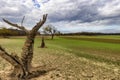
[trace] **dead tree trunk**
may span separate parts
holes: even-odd
[[[42,34],[41,38],[41,42],[40,46],[37,47],[39,48],[45,48],[44,36]]]
[[[43,19],[38,22],[32,29],[33,30],[28,31],[30,30],[25,29],[25,27],[21,25],[22,26],[20,26],[16,24],[12,23],[9,21],[5,19],[3,19],[3,21],[10,25],[18,28],[26,32],[27,36],[26,40],[22,49],[21,57],[16,56],[18,55],[9,54],[4,50],[6,49],[3,49],[0,45],[0,56],[10,63],[11,63],[12,66],[14,66],[14,69],[11,75],[11,77],[14,77],[15,79],[16,80],[27,80],[31,75],[31,69],[32,65],[31,64],[33,56],[33,52],[34,42],[35,37],[37,33],[37,32],[41,26],[45,23],[47,18],[47,14],[45,14],[44,16],[43,14]]]
[[[42,36],[41,44],[41,48],[45,48],[44,36]]]
[[[52,34],[51,32],[51,38],[53,41],[54,36],[53,32]]]

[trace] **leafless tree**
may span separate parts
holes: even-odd
[[[5,19],[3,19],[3,21],[12,26],[20,29],[26,32],[27,36],[26,40],[22,49],[21,57],[18,56],[14,54],[13,56],[13,54],[9,54],[1,45],[0,47],[0,56],[7,61],[13,66],[14,66],[14,69],[12,73],[11,74],[12,79],[14,76],[15,80],[26,80],[39,73],[37,72],[39,71],[34,71],[34,72],[30,69],[32,69],[31,61],[32,63],[33,54],[34,40],[37,33],[37,32],[41,26],[45,23],[47,18],[47,14],[44,14],[43,17],[43,19],[38,22],[32,29],[33,30],[27,30],[22,24],[23,24],[23,20],[22,19],[21,25],[21,26],[17,24],[15,24]],[[12,80],[14,80],[13,78]]]
[[[54,26],[50,25],[47,25],[47,26],[43,28],[43,32],[46,34],[50,34],[51,35],[51,39],[53,39],[55,34],[56,32],[57,34],[57,30]]]

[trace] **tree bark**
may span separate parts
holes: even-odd
[[[12,55],[8,54],[0,45],[0,56],[7,61],[12,65],[14,66],[14,69],[11,75],[12,76],[17,77],[15,78],[19,78],[22,77],[20,78],[24,77],[25,73],[25,71],[21,63],[20,58],[16,55],[14,55],[10,54]]]
[[[51,35],[51,39],[53,40],[54,36],[53,32]]]
[[[44,37],[42,36],[41,44],[41,48],[44,48],[45,46]]]
[[[10,63],[13,67],[14,65],[14,69],[11,75],[12,79],[14,77],[15,79],[13,80],[27,80],[28,77],[31,72],[30,73],[31,69],[32,65],[31,66],[33,56],[34,40],[37,33],[37,32],[41,26],[45,23],[47,18],[47,14],[45,14],[44,16],[43,14],[43,19],[38,22],[32,29],[33,30],[28,31],[30,30],[25,29],[25,27],[21,25],[22,26],[20,26],[9,21],[5,19],[3,19],[3,21],[10,25],[18,28],[26,32],[27,36],[26,40],[22,49],[21,57],[19,57],[16,55],[8,54],[0,45],[0,56]]]
[[[24,67],[28,74],[30,72],[31,64],[31,63],[33,56],[33,49],[35,36],[31,34],[30,33],[27,37],[27,38],[24,45],[22,49],[23,50],[21,55],[21,59]]]

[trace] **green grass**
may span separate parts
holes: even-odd
[[[119,54],[120,50],[120,44],[103,42],[100,42],[85,40],[74,39],[70,38],[63,37],[61,38],[57,38],[53,41],[47,41],[49,47],[51,44],[51,47],[56,49],[61,48],[63,50],[69,51],[70,52],[76,55],[77,56],[86,58],[92,60],[96,61],[103,62],[111,64],[114,64],[120,66],[120,52]],[[113,37],[114,39],[114,36]]]
[[[90,60],[97,62],[103,62],[108,64],[112,64],[118,66],[120,66],[120,45],[118,42],[117,44],[113,42],[112,43],[108,41],[110,40],[111,41],[111,39],[115,41],[115,40],[119,40],[120,38],[119,36],[91,36],[93,37],[89,36],[76,36],[72,37],[68,37],[70,38],[62,37],[55,37],[55,39],[53,40],[47,39],[45,40],[47,48],[43,49],[45,53],[46,52],[49,52],[51,55],[54,50],[62,50],[62,51],[71,53],[77,56],[78,57],[82,57],[87,59]],[[14,38],[6,39],[0,39],[0,45],[1,45],[8,51],[11,53],[11,52],[15,52],[20,55],[22,48],[23,45],[25,40],[24,37],[12,37]],[[34,52],[36,53],[40,52],[39,48],[36,47],[40,46],[40,43],[41,39],[40,38],[36,38],[35,43],[35,50]],[[107,38],[108,42],[104,41],[105,38],[106,40]],[[103,39],[103,41],[99,41],[99,39]],[[80,39],[84,37],[86,39],[82,40],[84,39]],[[88,38],[93,38],[93,40],[92,40]],[[49,50],[53,50],[52,52]],[[38,53],[37,55],[39,55]]]

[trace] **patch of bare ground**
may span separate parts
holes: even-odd
[[[40,58],[35,58],[40,60],[37,61],[42,61],[38,64],[45,64],[47,68],[48,67],[52,67],[50,68],[56,67],[56,69],[47,73],[44,75],[37,78],[31,79],[34,80],[120,80],[120,67],[117,67],[113,65],[109,65],[105,63],[103,63],[91,61],[90,60],[72,55],[72,53],[68,53],[63,51],[55,50],[49,50],[51,51],[50,53],[54,52],[52,53],[54,54],[50,54],[45,52],[44,55],[40,56]],[[35,62],[37,62],[36,60]]]
[[[117,67],[113,65],[109,65],[105,63],[96,62],[88,60],[88,59],[83,58],[74,56],[72,53],[68,53],[64,51],[60,50],[54,50],[50,49],[49,51],[44,51],[42,50],[37,52],[41,56],[38,56],[38,54],[33,55],[35,56],[33,60],[33,63],[34,67],[40,66],[41,70],[48,70],[48,72],[46,72],[46,73],[35,78],[30,79],[33,80],[120,80],[120,67],[117,66]],[[0,71],[0,74],[1,80],[9,80],[9,78],[7,78],[6,74],[9,74],[10,71],[11,73],[12,67],[6,67],[5,69]],[[49,52],[50,50],[50,54]]]

